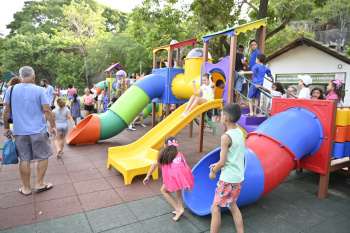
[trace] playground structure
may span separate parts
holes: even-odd
[[[177,58],[180,58],[179,47],[190,44],[196,47],[197,38],[175,44],[153,49],[153,69],[152,74],[144,77],[131,86],[115,104],[107,112],[100,116],[91,115],[79,123],[75,132],[71,132],[67,138],[67,144],[88,144],[109,138],[123,131],[126,127],[144,107],[152,105],[152,126],[155,126],[156,103],[166,104],[166,112],[167,118],[137,141],[129,145],[109,148],[107,168],[113,166],[124,175],[125,184],[130,184],[134,176],[147,173],[152,163],[158,155],[158,150],[167,136],[173,136],[188,124],[192,125],[193,119],[200,114],[199,123],[198,151],[202,151],[203,144],[204,112],[210,109],[222,107],[222,103],[229,103],[233,101],[235,60],[236,56],[237,34],[256,28],[260,28],[259,50],[263,52],[267,18],[203,37],[204,46],[203,57],[196,57],[186,56],[184,69],[171,68],[172,50],[177,49]],[[333,148],[334,127],[336,104],[332,101],[285,99],[273,98],[272,117],[268,120],[264,117],[250,118],[242,117],[238,123],[248,137],[245,143],[245,179],[238,202],[240,206],[254,202],[272,190],[286,178],[292,169],[301,167],[316,172],[320,174],[319,198],[326,198],[330,172],[350,165],[350,161],[331,166],[331,156]],[[220,147],[203,158],[193,169],[195,177],[195,187],[190,194],[184,193],[184,200],[189,209],[196,214],[201,215],[209,214],[217,182],[208,179],[209,165],[218,161],[220,154]],[[197,89],[200,84],[202,72],[209,72],[213,74],[215,80],[221,79],[227,82],[221,98],[219,92],[214,93],[217,99],[197,107],[184,118],[180,118],[186,103],[169,116],[171,103],[184,103],[193,93],[191,82],[196,79]],[[217,64],[212,64],[208,54],[209,40],[222,35],[231,35],[231,48],[230,55]],[[157,51],[168,50],[168,67],[157,69]],[[152,175],[154,179],[158,178],[158,169]]]

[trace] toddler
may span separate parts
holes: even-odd
[[[158,158],[152,165],[148,173],[143,182],[146,185],[149,180],[151,175],[156,168],[161,164],[163,180],[164,185],[160,188],[163,195],[170,205],[176,210],[171,213],[176,214],[173,218],[174,221],[177,221],[183,213],[184,211],[182,193],[182,189],[189,191],[194,188],[194,176],[191,171],[185,160],[185,158],[178,150],[178,144],[175,138],[170,136],[165,139],[165,143],[164,148],[160,153]],[[178,202],[176,202],[174,198],[170,193],[174,191]]]
[[[66,106],[66,100],[61,97],[57,99],[57,102],[58,108],[56,108],[52,111],[54,115],[56,124],[57,132],[57,134],[54,141],[57,152],[57,157],[60,158],[63,153],[63,149],[65,141],[65,135],[67,134],[68,130],[68,124],[67,120],[69,119],[73,127],[73,130],[76,130],[75,122],[74,121],[70,113],[70,112]]]

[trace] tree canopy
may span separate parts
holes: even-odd
[[[288,26],[293,21],[305,20],[317,24],[323,24],[331,21],[336,23],[339,29],[344,30],[350,23],[350,2],[345,0],[233,0],[194,0],[190,2],[182,0],[143,0],[141,5],[136,6],[130,14],[100,4],[94,0],[37,0],[39,1],[26,1],[22,10],[14,14],[14,20],[6,27],[10,29],[10,35],[4,39],[0,39],[0,72],[7,70],[17,71],[21,66],[30,65],[35,69],[38,78],[46,78],[53,84],[57,84],[65,86],[70,83],[82,88],[89,84],[89,77],[103,75],[105,69],[115,62],[119,62],[130,73],[138,72],[142,62],[142,70],[148,73],[152,70],[152,48],[169,44],[171,40],[180,41],[197,37],[201,47],[202,36],[254,20],[269,17],[267,31],[265,53],[270,53],[301,34],[312,37],[312,33],[301,31],[294,31]],[[215,60],[228,54],[230,50],[230,37],[221,37],[210,42],[210,53]],[[248,47],[248,41],[258,36],[258,31],[249,31],[238,36],[238,43]],[[250,51],[246,49],[246,54],[249,58]],[[159,55],[166,56],[166,51]],[[346,53],[350,53],[347,46]]]

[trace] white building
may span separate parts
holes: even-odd
[[[326,87],[331,80],[337,78],[343,79],[345,83],[345,93],[344,104],[349,107],[350,103],[350,90],[350,77],[350,57],[343,54],[316,41],[307,37],[300,36],[300,37],[290,42],[281,48],[272,53],[267,57],[266,62],[267,66],[271,69],[273,75],[276,79],[276,81],[281,83],[286,87],[293,85],[297,86],[299,91],[298,83],[299,79],[296,77],[300,74],[303,75],[307,74],[311,76],[313,80],[313,84],[309,87],[311,91],[316,85],[326,91]],[[264,85],[267,88],[271,89],[271,83],[265,80]]]

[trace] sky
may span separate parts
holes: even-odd
[[[0,31],[4,32],[6,36],[8,34],[10,30],[6,29],[6,25],[13,21],[13,14],[21,10],[24,5],[24,2],[29,0],[0,0]],[[133,8],[137,5],[142,3],[142,0],[95,0],[98,2],[104,5],[111,7],[111,8],[120,10],[124,12],[131,13]]]

